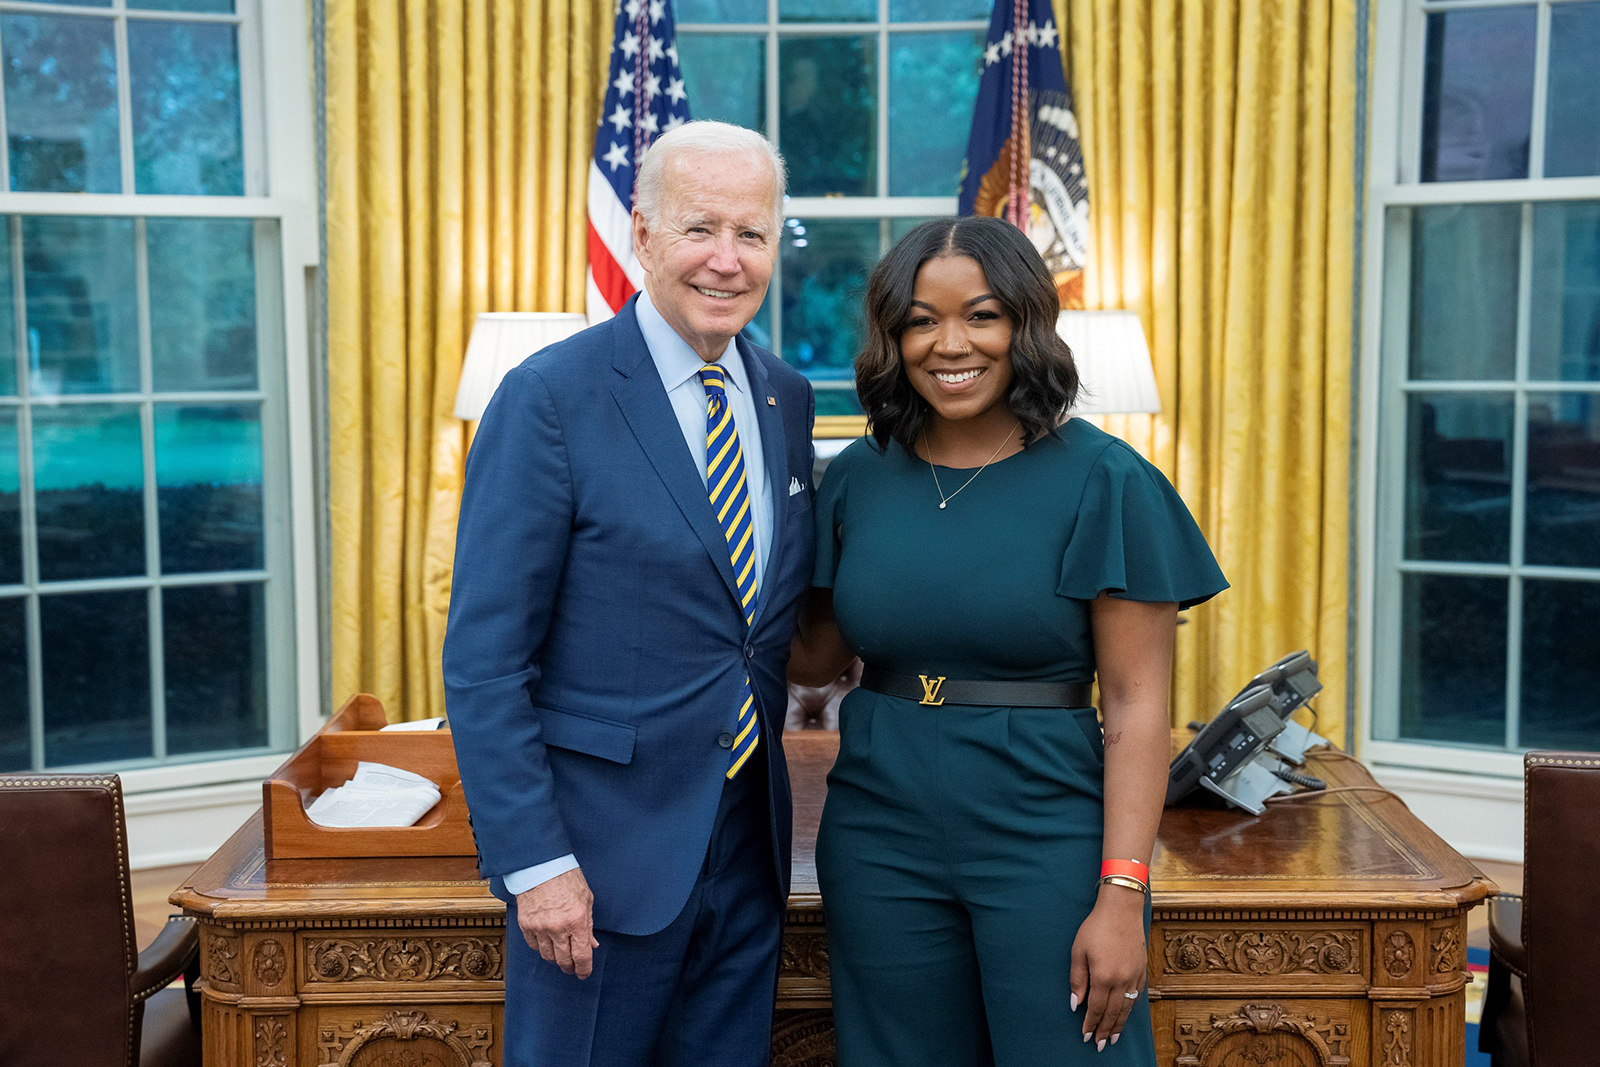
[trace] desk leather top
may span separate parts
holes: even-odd
[[[1262,817],[1220,808],[1182,807],[1165,811],[1153,863],[1154,905],[1157,914],[1199,909],[1367,908],[1440,910],[1469,905],[1496,891],[1493,883],[1422,824],[1398,798],[1374,790],[1332,794],[1270,805]],[[504,907],[478,879],[472,857],[372,859],[265,860],[259,811],[169,899],[190,912],[219,920],[445,916],[481,922],[503,916]],[[784,735],[796,800],[792,912],[820,908],[814,863],[815,838],[825,793],[825,778],[837,749],[837,733],[809,730]],[[1375,786],[1363,765],[1335,751],[1316,752],[1307,770],[1335,786]],[[1178,731],[1173,745],[1180,746],[1188,736]]]

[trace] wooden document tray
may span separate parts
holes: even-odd
[[[263,783],[263,818],[265,853],[268,859],[442,856],[476,856],[476,850],[449,730],[378,732],[388,722],[380,701],[368,694],[359,694],[351,698],[327,723]],[[317,825],[306,816],[305,807],[324,790],[348,781],[362,760],[390,765],[425,776],[438,786],[443,798],[416,824],[405,827],[330,828]]]

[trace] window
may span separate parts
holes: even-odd
[[[778,266],[765,304],[750,328],[756,337],[809,376],[817,389],[819,432],[826,432],[829,417],[860,416],[851,367],[862,332],[862,299],[868,274],[884,250],[927,217],[953,214],[981,70],[983,41],[991,6],[988,0],[677,0],[679,56],[693,117],[719,119],[762,131],[777,144],[788,165],[790,199]]]
[[[0,1],[0,330],[0,771],[95,766],[122,770],[285,750],[297,739],[287,407],[286,230],[303,230],[305,209],[271,197],[260,58],[261,17],[254,0],[109,0],[43,4]]]
[[[1600,128],[1592,119],[1600,103],[1600,0],[1505,3],[1388,1],[1380,10],[1364,329],[1367,544],[1366,632],[1372,667],[1367,752],[1383,761],[1519,775],[1521,749],[1600,747],[1600,436]]]

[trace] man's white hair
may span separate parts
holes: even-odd
[[[686,123],[658,137],[645,153],[637,174],[634,204],[648,225],[654,226],[658,221],[665,193],[665,170],[671,159],[686,152],[733,155],[766,160],[771,166],[775,181],[775,199],[773,213],[774,236],[782,229],[783,203],[786,191],[786,168],[781,155],[771,142],[752,130],[719,121],[698,120]]]

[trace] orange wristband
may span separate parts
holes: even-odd
[[[1132,860],[1106,859],[1102,861],[1101,876],[1113,875],[1132,878],[1149,887],[1149,868],[1146,864]]]

